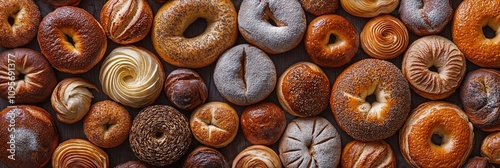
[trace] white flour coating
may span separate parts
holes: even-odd
[[[401,19],[405,24],[408,28],[408,29],[417,34],[424,33],[420,30],[425,29],[432,34],[439,33],[452,18],[453,11],[450,0],[401,0],[400,8],[399,10]]]
[[[28,129],[21,127],[17,127],[12,133],[15,137],[15,150],[16,150],[15,154],[21,156],[26,156],[31,154],[31,153],[36,151],[38,146],[38,138],[37,140],[38,135],[30,129]]]
[[[243,0],[238,15],[238,22],[240,31],[247,41],[270,53],[281,53],[292,49],[301,41],[306,28],[306,21],[305,14],[300,4],[297,0]],[[274,26],[264,19],[266,14],[265,9],[269,9],[272,14],[279,22],[283,23],[282,27],[278,27]]]

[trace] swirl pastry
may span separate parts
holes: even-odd
[[[71,139],[61,143],[56,149],[52,157],[52,167],[57,168],[77,167],[94,168],[105,168],[109,167],[109,163],[108,156],[103,150],[89,142],[85,140],[81,139]]]
[[[51,104],[53,108],[57,115],[57,119],[61,122],[67,124],[71,124],[79,121],[86,115],[89,110],[93,96],[89,89],[93,89],[98,90],[96,86],[88,82],[81,78],[68,78],[63,80],[57,85],[52,94],[51,99]]]
[[[280,168],[282,167],[281,162],[279,157],[271,148],[261,145],[255,145],[248,147],[242,151],[237,155],[233,161],[233,163],[232,168],[247,168],[251,167],[268,168]]]
[[[392,59],[403,53],[406,49],[408,45],[409,41],[409,34],[403,22],[396,18],[390,15],[383,15],[372,19],[367,22],[361,33],[360,37],[361,41],[361,45],[363,49],[366,53],[372,57],[380,59]]]
[[[124,105],[136,108],[144,107],[153,103],[160,94],[163,88],[163,84],[165,79],[165,75],[163,67],[159,59],[152,53],[143,48],[130,45],[118,47],[109,54],[103,62],[100,72],[99,79],[101,83],[103,92],[112,99]]]
[[[350,14],[359,17],[367,18],[374,17],[380,14],[383,14],[390,13],[396,9],[399,4],[399,0],[340,0],[341,5],[344,10]]]
[[[460,84],[464,76],[466,68],[466,61],[463,54],[452,41],[440,36],[426,36],[413,42],[405,53],[402,64],[402,71],[413,89],[419,95],[432,100],[444,99],[454,93]],[[437,70],[432,70],[433,66]]]
[[[203,146],[199,146],[190,153],[187,157],[182,166],[184,168],[207,168],[211,167],[218,168],[229,168],[229,164],[227,160],[223,154],[216,150],[215,149]]]

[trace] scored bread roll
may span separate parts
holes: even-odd
[[[221,148],[227,146],[236,136],[238,130],[239,124],[239,118],[237,113],[231,106],[226,103],[222,102],[209,102],[195,109],[191,115],[190,120],[190,127],[195,138],[197,140],[204,145],[216,148]]]

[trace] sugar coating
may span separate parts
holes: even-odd
[[[453,10],[451,5],[451,1],[447,0],[401,0],[400,8],[399,10],[401,19],[405,24],[409,30],[418,35],[422,35],[433,34],[439,33],[452,18]]]

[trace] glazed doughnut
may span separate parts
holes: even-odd
[[[149,32],[152,25],[153,19],[153,14],[152,10],[150,6],[146,0],[110,0],[105,3],[101,10],[100,17],[100,22],[106,33],[109,38],[116,43],[121,44],[129,44],[137,42],[143,39]]]
[[[282,53],[290,50],[296,47],[302,39],[306,29],[306,20],[304,11],[302,8],[300,3],[296,0],[291,1],[287,0],[243,0],[239,9],[238,18],[239,31],[245,40],[261,49],[267,53],[272,54]],[[275,22],[274,26],[271,22]]]
[[[94,17],[82,8],[69,6],[65,6],[56,9],[45,16],[39,26],[37,39],[42,53],[47,59],[53,67],[62,72],[76,74],[85,73],[95,66],[104,56],[107,46],[107,40],[106,35],[103,29]]]
[[[43,2],[47,4],[53,8],[55,8],[65,6],[78,6],[80,4],[81,0],[42,0]]]
[[[232,168],[280,168],[282,167],[281,162],[279,157],[271,148],[261,145],[254,145],[246,148],[237,155],[233,161]]]
[[[339,3],[338,0],[299,0],[300,3],[304,10],[314,15],[319,16],[327,14],[334,13],[338,7]]]
[[[187,156],[187,158],[183,163],[182,168],[228,168],[230,167],[228,162],[224,155],[218,151],[214,149],[208,147],[202,146],[200,146],[196,148]]]
[[[158,58],[151,52],[143,48],[129,45],[127,46],[121,46],[116,48],[106,57],[101,66],[99,77],[103,92],[112,99],[126,106],[137,108],[143,107],[152,104],[161,93],[165,78],[165,72],[162,64]]]
[[[398,19],[390,15],[382,15],[372,19],[366,23],[361,33],[360,37],[361,41],[361,45],[363,49],[369,56],[380,59],[392,59],[398,56],[404,52],[408,46],[409,42],[409,35],[407,30],[404,24]]]
[[[346,0],[340,0],[341,5],[344,10],[348,13],[355,16],[360,17],[367,18],[374,17],[380,14],[386,14],[390,13],[396,9],[399,4],[399,0]]]
[[[465,75],[466,67],[466,59],[460,50],[449,40],[440,36],[427,36],[416,40],[409,46],[404,56],[402,64],[402,71],[410,85],[417,94],[428,99],[435,100],[443,99],[451,95],[460,85],[462,80]],[[435,66],[437,73],[430,69]]]
[[[492,133],[485,138],[483,140],[481,146],[481,152],[480,150],[481,155],[488,158],[490,162],[491,163],[496,164],[500,164],[500,132],[494,132],[496,133]]]
[[[236,105],[244,106],[257,103],[269,96],[276,86],[276,78],[277,78],[275,65],[271,59],[261,50],[247,44],[240,44],[226,51],[219,59],[214,70],[213,78],[215,86],[221,95],[227,100]]]
[[[205,102],[208,97],[208,90],[203,80],[199,74],[193,70],[181,68],[173,71],[167,76],[164,87],[164,91],[167,98],[175,107],[185,110],[191,111]]]
[[[475,127],[483,131],[490,132],[500,131],[500,71],[492,69],[479,69],[469,73],[466,77],[462,85],[460,92],[460,99],[463,105],[463,109]]]
[[[237,134],[239,125],[239,118],[237,112],[229,104],[222,102],[209,102],[199,107],[193,111],[190,117],[190,126],[192,133],[196,140],[205,145],[211,147],[217,148],[221,148],[226,146],[233,141]]]
[[[57,83],[56,76],[48,61],[39,52],[26,48],[18,48],[12,49],[0,53],[0,91],[0,97],[9,101],[10,104],[34,104],[39,103],[47,99],[51,94]]]
[[[154,18],[152,34],[152,41],[154,47],[162,59],[168,63],[178,67],[197,68],[204,67],[216,61],[221,54],[235,43],[238,34],[237,27],[237,12],[231,0],[183,0],[181,1],[169,1],[161,7]],[[194,22],[197,18],[204,18],[207,22],[207,29],[201,34],[196,37],[191,38],[187,38],[182,35],[190,24]]]
[[[109,161],[107,153],[98,147],[87,141],[82,139],[69,139],[58,145],[52,156],[52,167],[56,168],[71,167],[99,168],[109,168]]]
[[[401,0],[399,8],[399,14],[402,21],[411,32],[419,36],[427,35],[436,34],[440,33],[451,20],[453,16],[453,10],[451,0]]]
[[[72,77],[74,78],[67,78],[63,80],[57,85],[52,94],[51,99],[51,104],[53,108],[57,115],[57,119],[61,122],[68,124],[72,124],[79,121],[86,115],[90,108],[93,96],[89,89],[93,89],[98,90],[98,88],[94,85],[81,78]]]
[[[280,104],[284,110],[294,116],[303,117],[310,117],[319,114],[326,108],[327,108],[330,95],[330,83],[328,78],[321,68],[313,63],[307,62],[299,62],[292,65],[283,72],[277,84],[276,93]]]
[[[339,15],[335,15],[325,15],[317,17],[309,24],[304,41],[306,50],[312,61],[317,64],[324,67],[333,68],[342,66],[351,60],[357,52],[359,45],[359,36],[353,24],[343,17]],[[333,43],[329,43],[329,39],[331,35],[335,36],[335,40]]]
[[[2,21],[0,24],[0,47],[14,48],[28,44],[36,35],[37,31],[41,18],[41,13],[38,7],[34,1],[30,0],[3,0],[0,6],[0,18]]]
[[[187,118],[179,111],[172,107],[164,105],[153,105],[147,107],[140,111],[138,115],[134,119],[130,133],[129,139],[131,148],[136,157],[140,160],[150,165],[159,167],[168,165],[180,159],[188,150],[191,143],[191,133]]]
[[[283,165],[283,167],[289,168],[304,167],[327,167],[331,168],[336,167],[339,163],[341,152],[341,139],[339,134],[333,125],[327,120],[321,117],[312,117],[308,118],[296,118],[289,123],[284,134],[279,143],[279,155]]]
[[[353,167],[360,168],[365,167],[396,168],[396,157],[393,151],[389,145],[383,140],[367,142],[363,142],[355,140],[353,140],[346,145],[343,150],[342,154],[341,163],[343,167]]]
[[[129,132],[131,128],[132,122],[132,118],[127,110],[121,105],[113,101],[109,100],[105,100],[93,104],[88,113],[85,117],[83,121],[83,129],[86,136],[89,141],[98,146],[104,148],[112,148],[117,146],[121,144],[128,138]]]
[[[22,168],[33,167],[39,168],[44,167],[49,162],[52,155],[58,144],[59,134],[56,123],[50,114],[42,108],[31,105],[19,105],[15,106],[8,106],[1,111],[0,112],[0,139],[0,148],[3,150],[0,150],[0,159],[2,167]]]
[[[404,123],[410,111],[411,97],[410,88],[401,71],[392,63],[384,60],[372,59],[363,59],[346,68],[337,78],[331,92],[330,106],[335,118],[341,129],[356,140],[365,141],[374,141],[384,139],[393,135]],[[375,99],[372,103],[368,96],[374,96]]]
[[[430,168],[441,167],[459,167],[464,164],[472,150],[474,139],[473,126],[468,120],[464,112],[457,106],[453,104],[445,102],[434,102],[432,101],[421,104],[416,108],[412,112],[399,134],[399,144],[402,154],[407,162],[414,167]],[[440,137],[440,139],[434,140],[434,137]]]
[[[496,0],[488,0],[478,1],[468,0],[466,1],[462,1],[456,10],[454,19],[452,25],[452,36],[453,40],[461,51],[463,52],[469,61],[482,67],[493,68],[500,68],[500,39],[497,32],[496,37],[490,38],[486,38],[483,31],[483,27],[487,26],[499,33],[500,27],[500,10],[496,7],[500,6],[500,1]]]

